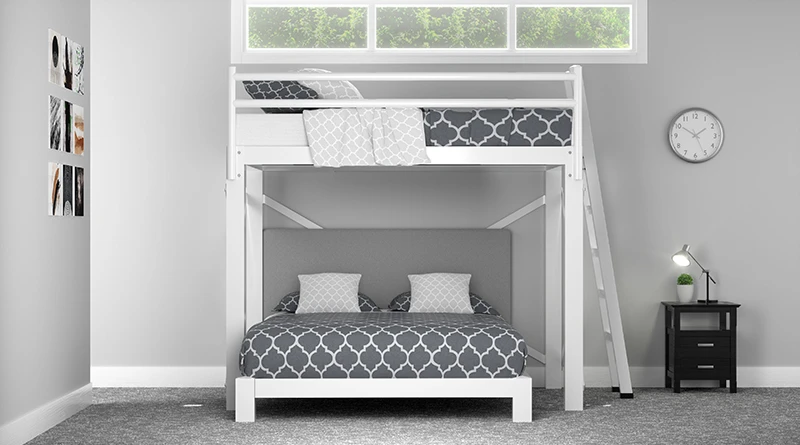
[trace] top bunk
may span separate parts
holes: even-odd
[[[298,72],[240,73],[232,66],[229,75],[229,126],[228,179],[240,178],[242,166],[361,166],[372,165],[395,166],[427,165],[444,166],[571,166],[570,178],[581,179],[582,159],[583,84],[581,66],[572,66],[568,72],[536,73],[517,72],[451,73],[332,73],[321,70],[302,70]],[[364,98],[350,81],[390,82],[565,82],[568,97],[563,99],[453,98],[442,99],[430,98]]]

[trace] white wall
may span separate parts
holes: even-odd
[[[0,152],[0,443],[11,444],[31,438],[75,410],[85,407],[86,400],[82,395],[71,409],[56,402],[57,408],[44,415],[39,409],[86,387],[89,382],[89,240],[92,203],[90,192],[92,172],[88,167],[92,152],[89,103],[91,60],[89,17],[89,0],[62,1],[54,0],[3,0],[0,4]],[[49,52],[49,27],[84,45],[86,52],[86,95],[82,96],[50,83],[47,56]],[[85,168],[85,217],[48,217],[48,162],[57,162]],[[82,157],[49,149],[49,97],[50,93],[85,108],[85,134],[86,154]]]
[[[651,1],[649,65],[592,65],[584,69],[631,364],[657,368],[663,361],[663,324],[659,301],[675,299],[674,277],[680,272],[668,258],[684,243],[694,244],[696,254],[719,276],[718,296],[741,303],[739,350],[741,366],[800,366],[800,351],[786,351],[781,340],[792,336],[791,314],[800,308],[789,279],[800,264],[800,233],[793,227],[799,216],[792,178],[799,175],[797,109],[800,90],[790,76],[800,68],[800,58],[789,57],[800,37],[794,18],[800,16],[800,4],[776,0],[761,2],[756,9],[751,1]],[[93,5],[95,50],[105,58],[96,68],[103,78],[96,83],[95,105],[102,113],[95,136],[103,154],[95,158],[97,165],[108,166],[107,176],[95,176],[98,186],[93,255],[93,364],[105,366],[223,366],[224,232],[223,212],[224,150],[226,133],[225,80],[228,56],[228,12],[225,0],[201,2],[120,1]],[[703,106],[715,112],[726,124],[727,142],[721,154],[708,164],[691,166],[677,159],[667,145],[666,128],[671,118],[684,107]],[[605,365],[596,300],[587,288],[587,366]],[[358,215],[346,222],[334,213],[314,214],[310,199],[286,187],[287,202],[333,227],[364,226]],[[395,69],[400,70],[551,70],[565,67],[529,66],[462,66],[328,67],[335,70]],[[516,319],[521,330],[534,334],[541,329],[542,318]],[[492,93],[533,95],[527,86],[493,86]],[[463,94],[455,87],[435,90],[443,95]],[[363,85],[363,90],[373,97],[380,93],[375,86]],[[136,69],[141,58],[149,61],[147,70]],[[514,194],[507,205],[525,200]],[[469,221],[480,228],[484,217]],[[311,182],[306,188],[322,187],[322,182]],[[147,170],[148,182],[138,179]]]

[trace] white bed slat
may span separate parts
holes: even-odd
[[[571,99],[328,99],[324,100],[308,99],[295,100],[279,99],[240,99],[234,101],[234,107],[239,108],[376,108],[380,107],[397,108],[575,108],[576,102]]]
[[[533,165],[531,166],[563,165],[567,162],[571,162],[570,147],[476,147],[472,146],[462,147],[436,147],[428,146],[427,153],[432,165],[445,166],[475,165],[518,166]],[[242,146],[237,148],[241,153],[238,158],[247,165],[314,165],[308,147],[288,146]]]
[[[256,81],[279,80],[283,81],[336,80],[361,81],[505,81],[551,81],[555,82],[572,81],[576,79],[575,73],[567,72],[421,72],[365,73],[302,73],[280,72],[270,72],[266,73],[237,73],[233,78],[238,81]]]

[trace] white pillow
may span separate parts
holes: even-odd
[[[358,302],[358,291],[361,274],[321,273],[323,274],[298,275],[300,283],[300,296],[296,313],[344,312],[361,312]]]
[[[350,81],[299,81],[300,84],[317,92],[321,99],[363,99],[363,97],[357,88]],[[330,73],[330,71],[317,68],[305,68],[297,71],[299,73]]]
[[[409,312],[420,312],[474,314],[469,295],[470,274],[440,273],[418,275],[408,275],[411,286],[411,304]]]

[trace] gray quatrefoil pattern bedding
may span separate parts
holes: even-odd
[[[283,314],[273,316],[254,326],[247,332],[240,351],[240,370],[242,375],[257,378],[515,378],[524,372],[527,349],[522,336],[499,317],[489,315],[425,313],[382,312],[378,313],[339,313]]]
[[[425,133],[427,144],[431,146],[565,146],[571,145],[572,119],[572,109],[531,109],[515,108],[513,109],[480,109],[466,110],[444,109],[424,109]]]

